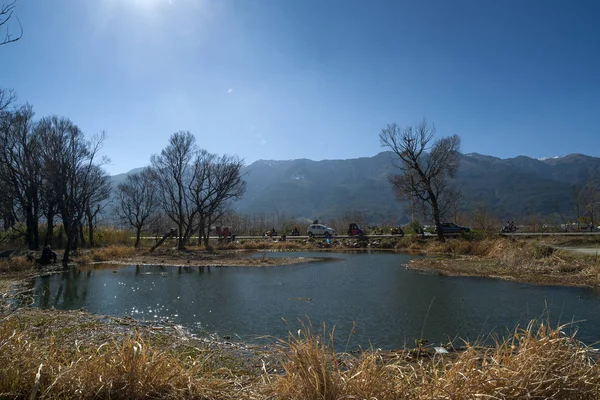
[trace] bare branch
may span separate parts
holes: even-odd
[[[389,178],[390,182],[394,187],[399,198],[412,199],[418,199],[421,203],[429,205],[436,225],[438,229],[438,235],[443,241],[443,234],[440,229],[441,217],[453,207],[449,203],[455,202],[459,197],[456,192],[448,188],[448,180],[456,175],[459,163],[458,153],[460,146],[460,137],[455,135],[437,140],[431,145],[435,132],[435,126],[424,119],[419,125],[402,128],[395,124],[389,124],[379,135],[381,145],[388,148],[400,158],[400,165],[396,165],[401,173]]]
[[[15,6],[16,0],[11,3],[0,6],[0,28],[5,26],[12,18]],[[2,45],[10,43],[15,42],[22,38],[23,34],[23,30],[22,25],[18,17],[15,17],[18,23],[19,27],[19,36],[13,36],[10,32],[8,25],[6,27],[6,33],[4,39],[0,41],[0,45]]]

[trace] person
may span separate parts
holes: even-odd
[[[46,245],[43,250],[42,253],[40,261],[43,263],[56,263],[57,259],[57,253],[53,252],[50,246],[51,245]]]

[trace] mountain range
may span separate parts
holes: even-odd
[[[244,197],[233,205],[237,213],[271,215],[276,214],[290,218],[317,219],[329,219],[359,212],[368,221],[375,224],[383,222],[404,223],[410,219],[406,204],[401,204],[396,198],[388,178],[399,170],[393,165],[397,158],[393,152],[383,152],[374,156],[354,159],[313,161],[307,159],[285,160],[259,160],[245,167],[243,171],[247,189]],[[454,183],[461,189],[462,197],[458,209],[467,214],[477,207],[484,207],[489,214],[502,219],[515,219],[534,214],[540,216],[555,214],[570,216],[573,212],[574,188],[583,186],[593,179],[600,176],[600,158],[577,154],[545,159],[536,159],[524,156],[505,159],[474,153],[460,155],[460,166]],[[111,177],[115,186],[125,179],[126,173]]]

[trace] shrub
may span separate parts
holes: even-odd
[[[406,234],[414,235],[421,234],[423,230],[422,226],[419,221],[415,220],[413,220],[406,225],[404,230]]]
[[[12,272],[25,271],[33,268],[35,265],[33,261],[24,256],[15,256],[7,258],[3,259],[0,259],[0,272]]]

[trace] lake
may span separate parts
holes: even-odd
[[[392,349],[414,345],[415,338],[426,338],[432,343],[446,343],[450,339],[462,338],[472,340],[494,333],[504,334],[519,323],[523,324],[548,313],[553,323],[575,321],[579,339],[590,344],[597,341],[600,330],[600,294],[592,289],[534,285],[483,278],[449,277],[408,270],[404,266],[413,256],[389,253],[287,253],[264,253],[269,257],[332,257],[329,261],[276,267],[211,267],[107,266],[76,268],[55,275],[37,278],[34,283],[34,306],[70,310],[83,308],[94,313],[181,324],[196,333],[217,333],[221,336],[253,342],[266,335],[285,338],[289,330],[296,332],[299,326],[298,320],[310,319],[316,328],[324,321],[328,328],[335,326],[337,342],[344,350],[351,332],[349,351],[359,346]]]

